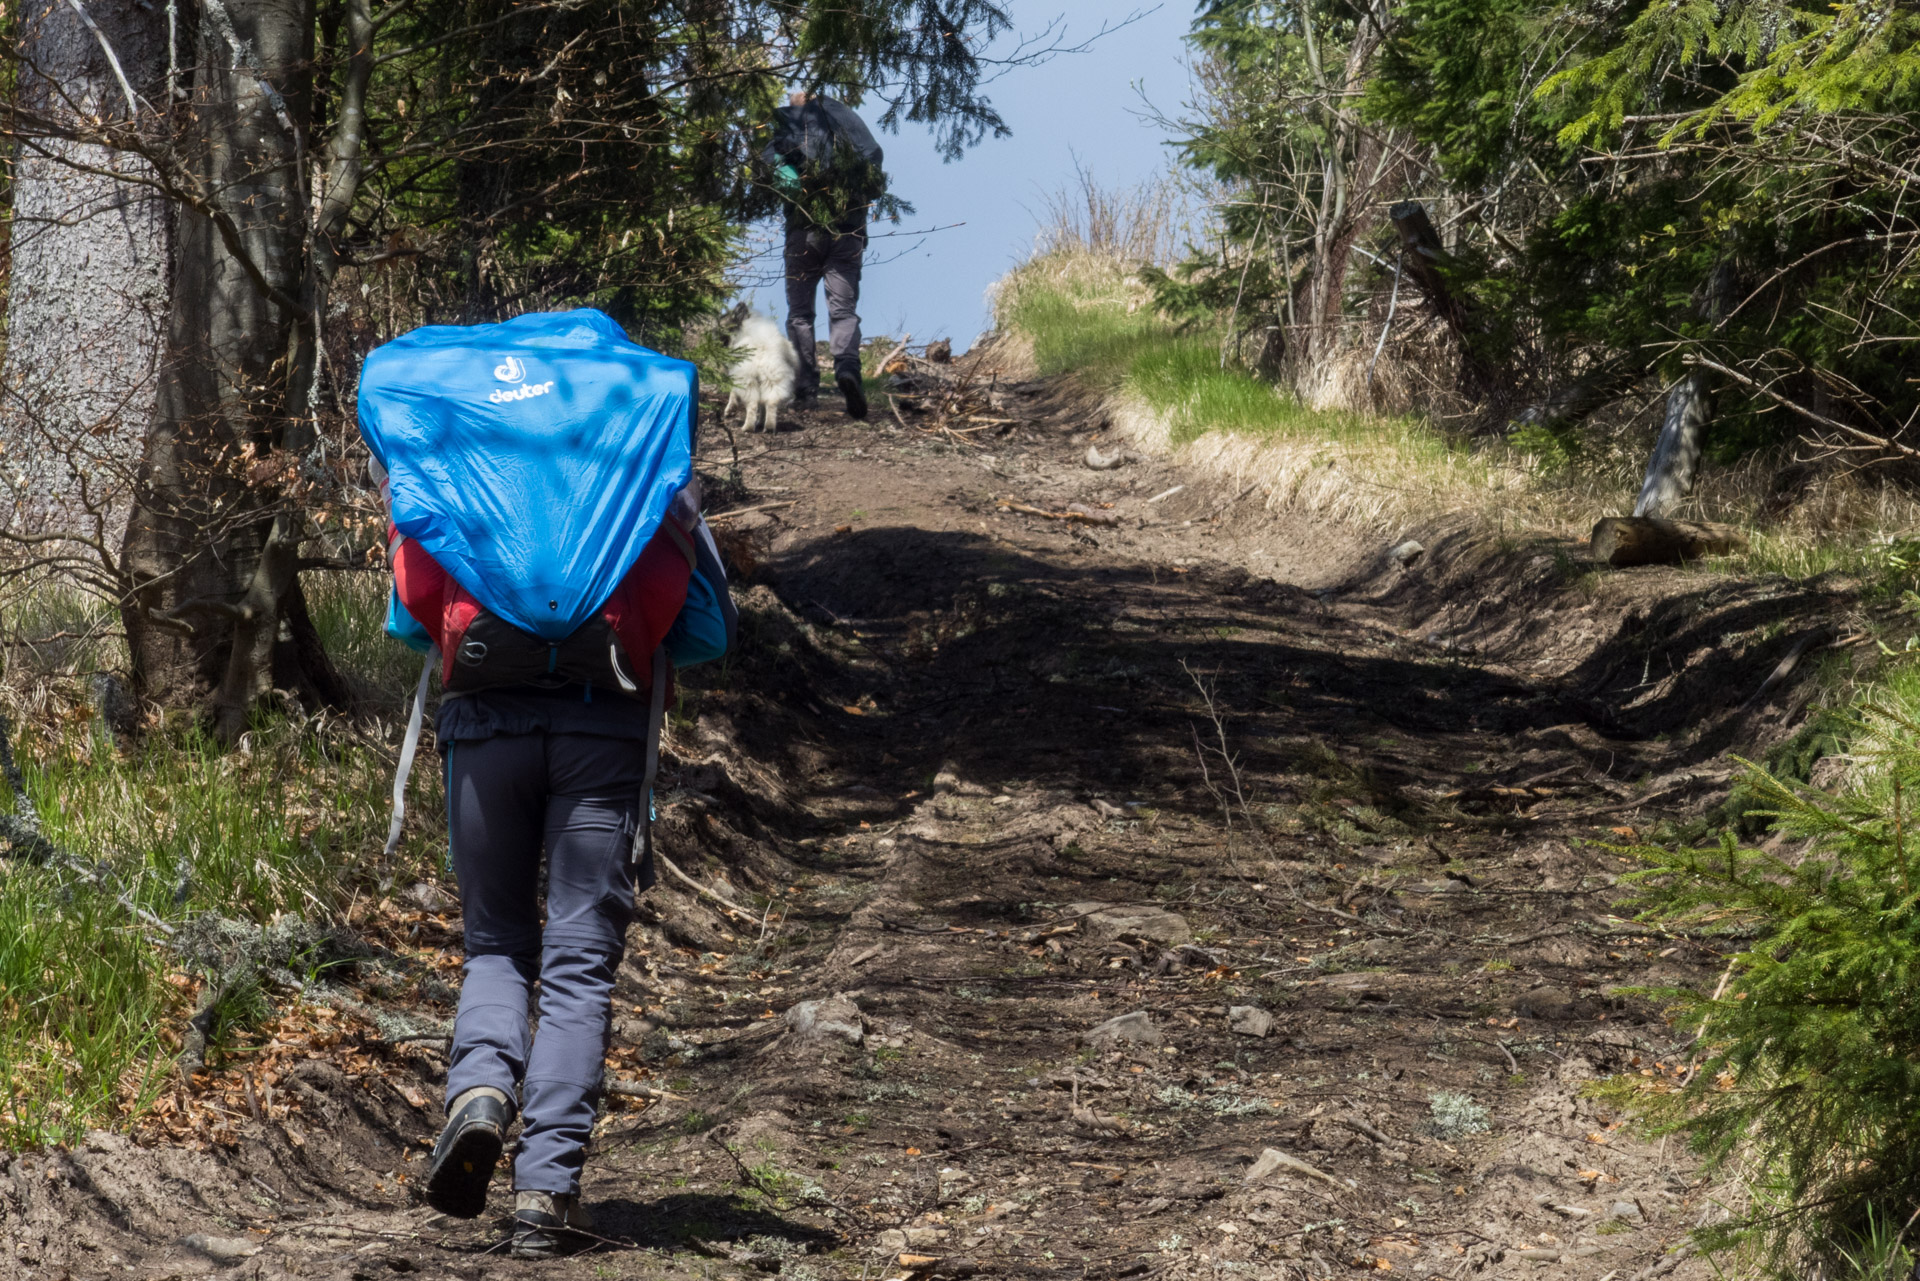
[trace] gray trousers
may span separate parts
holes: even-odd
[[[843,375],[860,378],[861,323],[856,311],[864,250],[867,242],[863,211],[858,229],[838,232],[810,225],[787,227],[784,260],[789,337],[800,359],[795,378],[795,396],[817,395],[820,380],[815,346],[816,292],[824,280],[829,313],[831,348],[836,379]]]
[[[610,1023],[613,982],[634,908],[634,869],[630,863],[645,763],[645,742],[580,734],[534,733],[452,743],[446,761],[451,850],[464,916],[466,962],[448,1070],[447,1102],[478,1085],[521,1096],[522,1133],[514,1164],[514,1189],[575,1194],[598,1104]],[[544,928],[539,915],[539,873],[544,849],[547,868]],[[538,1035],[530,1029],[529,996],[538,982]]]

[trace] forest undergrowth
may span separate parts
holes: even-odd
[[[15,844],[0,871],[0,1147],[31,1147],[75,1142],[88,1129],[137,1124],[167,1092],[207,984],[234,948],[274,934],[300,983],[317,980],[329,961],[319,933],[431,870],[438,859],[424,841],[404,842],[390,864],[380,860],[395,759],[378,719],[353,719],[285,704],[260,713],[235,750],[227,751],[185,721],[126,736],[116,725],[117,618],[81,597],[43,588],[15,603],[6,622],[9,662],[1,688],[27,805],[9,783],[2,803],[38,821],[45,845]],[[312,614],[331,652],[376,708],[400,709],[412,674],[380,632],[385,584],[363,574],[320,580]],[[201,1015],[202,1061],[215,1069],[243,1059],[272,1009],[257,984],[239,983],[215,994]],[[438,803],[437,771],[417,769],[410,804],[430,809]]]

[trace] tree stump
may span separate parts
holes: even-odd
[[[1712,555],[1725,555],[1748,549],[1748,539],[1738,529],[1724,524],[1681,521],[1649,517],[1609,517],[1596,522],[1591,535],[1591,553],[1594,559],[1614,567],[1676,563]]]

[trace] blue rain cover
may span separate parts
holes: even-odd
[[[611,319],[595,309],[525,315],[500,324],[422,327],[376,349],[364,361],[357,412],[363,437],[390,477],[392,516],[399,533],[414,539],[491,612],[549,641],[564,638],[599,610],[655,532],[672,498],[691,479],[696,368],[632,343]]]

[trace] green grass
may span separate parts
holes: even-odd
[[[1260,457],[1220,463],[1221,479],[1261,484],[1271,504],[1380,531],[1455,510],[1517,509],[1503,519],[1503,527],[1541,521],[1527,509],[1543,505],[1538,463],[1499,441],[1458,442],[1416,418],[1310,409],[1282,387],[1222,354],[1221,331],[1212,325],[1180,326],[1156,312],[1146,289],[1120,264],[1082,253],[1035,258],[1001,281],[996,307],[1001,325],[1028,338],[1041,374],[1073,374],[1083,384],[1145,409],[1164,429],[1165,445],[1174,448],[1210,438],[1245,438],[1261,446]]]
[[[125,753],[95,729],[85,703],[87,668],[116,657],[97,641],[55,665],[44,655],[10,670],[6,689],[25,781],[51,838],[79,863],[0,862],[0,1147],[72,1143],[90,1128],[123,1124],[148,1107],[169,1078],[177,1033],[188,1011],[186,992],[169,978],[184,967],[169,932],[202,913],[260,926],[288,914],[329,922],[358,883],[387,884],[429,868],[437,856],[440,778],[429,762],[415,774],[409,810],[426,817],[388,866],[379,865],[393,764],[366,732],[348,733],[307,718],[262,715],[239,750],[224,753],[194,728],[157,729]],[[396,717],[416,660],[379,634],[385,584],[369,576],[326,583],[311,594],[316,625],[351,675]],[[89,621],[85,604],[47,593],[4,618],[9,635],[48,635]],[[0,805],[15,800],[0,786]]]
[[[1310,412],[1272,385],[1230,361],[1223,364],[1219,335],[1208,329],[1184,329],[1161,317],[1117,269],[1076,262],[1066,270],[1013,277],[1002,297],[1002,321],[1030,337],[1042,374],[1076,373],[1095,388],[1129,391],[1172,420],[1174,445],[1209,431],[1230,431],[1257,435],[1315,433],[1351,434],[1357,424],[1340,415]]]

